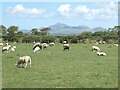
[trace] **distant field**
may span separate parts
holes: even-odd
[[[62,45],[60,44],[56,44],[55,46],[46,48],[47,49],[43,50],[39,53],[34,54],[32,50],[32,44],[23,44],[19,43],[14,45],[18,46],[17,47],[17,51],[9,53],[4,53],[2,57],[2,70],[3,68],[2,75],[3,80],[2,87],[5,88],[45,88],[43,87],[50,88],[64,87],[67,88],[101,88],[99,87],[108,88],[113,88],[118,87],[118,47],[116,47],[108,48],[108,44],[100,45],[99,46],[100,48],[107,53],[107,57],[100,57],[91,51],[91,48],[92,44],[83,45],[81,44],[70,44],[70,50],[68,51],[63,51]],[[27,67],[28,68],[17,68],[15,65],[16,62],[18,57],[22,56],[23,55],[30,55],[32,58],[32,66],[31,68]]]

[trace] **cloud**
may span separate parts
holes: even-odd
[[[89,12],[89,8],[88,10],[87,6],[79,6],[75,8],[75,12],[78,13],[88,13]]]
[[[60,15],[66,17],[71,17],[72,16],[72,12],[71,14],[72,10],[71,5],[69,4],[63,4],[65,5],[60,5],[57,10],[58,10],[59,13],[60,11]]]
[[[58,8],[58,10],[61,16],[62,15],[64,17],[77,17],[75,16],[80,17],[81,17],[88,20],[95,20],[93,19],[105,20],[106,18],[106,20],[110,19],[117,18],[117,14],[118,16],[117,12],[118,8],[117,10],[117,4],[114,3],[114,2],[111,2],[107,3],[99,3],[99,5],[98,6],[93,8],[89,8],[85,5],[81,5],[80,7],[80,5],[75,7],[71,7],[71,5],[69,4],[60,5]]]
[[[22,5],[17,5],[13,7],[8,7],[7,10],[8,15],[11,16],[24,17],[45,17],[46,15],[46,10],[38,8],[29,8],[25,7]]]

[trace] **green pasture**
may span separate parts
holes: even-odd
[[[70,44],[70,50],[63,51],[63,49],[62,44],[56,44],[55,46],[49,47],[45,49],[40,51],[40,53],[33,53],[33,52],[32,48],[33,44],[19,43],[15,44],[14,44],[17,48],[15,52],[11,52],[7,53],[6,52],[2,53],[2,87],[5,88],[102,88],[113,88],[118,87],[118,47],[113,46],[109,48],[108,49],[109,45],[108,44],[104,44],[98,45],[102,51],[106,52],[107,56],[106,57],[102,56],[97,56],[96,53],[91,51],[92,44],[85,44],[87,45],[79,44]],[[30,55],[32,58],[32,65],[30,69],[29,65],[27,68],[18,68],[15,66],[16,62],[20,56],[24,56],[22,55]]]

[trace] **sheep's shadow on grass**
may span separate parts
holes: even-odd
[[[12,56],[8,56],[7,58],[14,58]]]

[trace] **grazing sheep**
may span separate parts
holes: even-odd
[[[95,45],[98,45],[100,43],[96,42]]]
[[[63,41],[63,44],[67,44],[67,41]]]
[[[67,49],[69,50],[69,44],[64,44],[63,47],[63,51]]]
[[[7,46],[10,44],[6,43],[4,44]]]
[[[100,44],[102,44],[102,41],[97,42]]]
[[[0,43],[0,46],[3,46],[3,43]]]
[[[22,67],[21,66],[26,68],[28,63],[29,63],[29,64],[31,68],[31,57],[29,56],[21,56],[23,57],[19,57],[19,58],[16,64],[14,64],[18,67]]]
[[[42,49],[42,45],[38,42],[34,44],[33,49],[33,51],[36,47],[40,47],[38,48]]]
[[[102,44],[105,44],[107,42],[103,41]]]
[[[52,42],[48,44],[51,46],[56,45],[54,44],[56,43]]]
[[[40,51],[41,48],[42,50],[42,45],[38,42],[39,43],[35,43],[33,47],[33,52],[35,53]]]
[[[98,50],[97,55],[100,56],[106,56],[106,53],[104,52],[99,52]]]
[[[118,44],[114,44],[114,46],[118,47]]]
[[[100,48],[96,46],[92,46],[92,50],[93,52],[96,51],[100,51]]]
[[[33,44],[37,43],[35,42],[34,40]]]
[[[40,47],[38,46],[34,48],[33,51],[34,53],[38,53],[40,51]]]
[[[48,47],[48,44],[46,43],[44,43],[42,44],[43,48],[44,49]]]
[[[8,50],[12,47],[9,45],[4,47],[3,46],[2,51],[7,51],[8,53]]]
[[[13,52],[16,50],[16,46],[14,46],[11,48],[11,52],[12,50]]]

